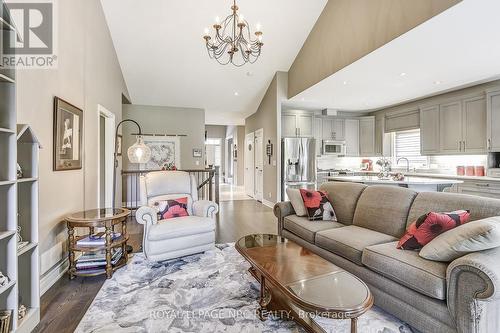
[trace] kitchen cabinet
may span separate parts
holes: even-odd
[[[487,115],[486,100],[484,96],[479,96],[477,97],[469,98],[463,100],[463,109],[462,113],[463,121],[463,130],[462,137],[463,145],[462,150],[467,153],[471,153],[482,154],[487,152]]]
[[[482,197],[495,198],[497,199],[500,198],[500,182],[496,182],[480,180],[465,180],[462,184],[458,184],[454,187],[455,191],[459,193],[480,196]]]
[[[345,130],[346,152],[346,156],[353,157],[357,157],[360,155],[359,134],[359,119],[345,119]]]
[[[470,153],[479,154],[486,153],[487,149],[487,142],[486,127],[487,117],[486,102],[484,96],[477,96],[461,100],[440,105],[440,116],[439,120],[440,140],[440,154],[451,154]]]
[[[449,103],[440,105],[440,117],[439,121],[440,125],[440,152],[444,154],[454,154],[462,152],[462,103],[459,101]]]
[[[345,120],[338,118],[323,118],[322,129],[322,134],[323,140],[330,140],[345,141]]]
[[[488,151],[493,152],[500,152],[500,89],[497,88],[496,90],[492,90],[487,92],[486,96],[487,106],[487,147]]]
[[[380,116],[375,118],[375,155],[373,156],[383,156],[384,154],[384,148],[385,122],[385,118],[382,116]]]
[[[283,113],[282,118],[282,137],[313,137],[313,113],[287,111]]]
[[[440,149],[439,126],[440,115],[439,110],[439,105],[424,107],[420,109],[420,135],[421,151],[421,155],[431,155],[439,153]]]
[[[375,150],[375,117],[363,117],[359,119],[359,136],[360,156],[367,157],[371,157],[376,155]]]
[[[318,117],[315,117],[313,121],[313,134],[316,141],[316,155],[318,156],[322,155],[322,118]]]

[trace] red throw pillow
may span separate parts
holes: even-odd
[[[307,211],[309,220],[318,220],[337,221],[337,218],[332,206],[327,196],[326,192],[322,191],[313,191],[304,189],[300,189],[300,191],[304,204]]]
[[[398,249],[413,250],[420,249],[439,235],[445,232],[468,222],[470,218],[470,211],[466,210],[457,211],[446,213],[442,213],[430,212],[420,217],[410,225],[405,234],[400,240],[397,246]]]
[[[161,219],[169,219],[179,217],[189,216],[187,209],[188,197],[184,197],[182,198],[178,198],[173,200],[169,200],[159,201],[155,202],[154,205],[158,211]]]

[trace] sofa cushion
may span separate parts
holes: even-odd
[[[345,226],[347,227],[326,230],[318,232],[316,235],[315,244],[320,247],[330,251],[345,258],[350,260],[358,265],[362,265],[362,253],[364,248],[371,245],[395,241],[395,237],[368,229],[356,226]]]
[[[336,222],[330,221],[311,221],[306,217],[300,217],[296,215],[289,215],[284,218],[284,229],[289,231],[307,241],[313,244],[315,239],[315,234],[319,231],[335,228],[344,227],[344,225]]]
[[[473,221],[495,216],[500,216],[500,200],[496,199],[467,195],[453,193],[433,192],[421,192],[416,197],[411,208],[407,221],[407,227],[418,218],[418,217],[431,211],[453,211],[463,209],[470,210],[470,221]]]
[[[148,236],[148,240],[152,241],[172,239],[187,236],[210,232],[215,231],[215,221],[210,218],[194,216],[183,217],[173,218],[165,220],[161,220],[157,223],[149,227]]]
[[[366,247],[363,252],[362,263],[369,268],[390,279],[421,293],[436,299],[442,300],[446,299],[446,274],[447,264],[440,262],[431,261],[420,257],[417,251],[403,250],[396,249],[397,242],[382,244]]]
[[[367,186],[362,184],[342,182],[328,182],[321,185],[320,190],[326,191],[337,217],[337,221],[345,225],[351,225],[352,223],[357,203],[360,196]]]
[[[358,226],[387,234],[398,238],[402,236],[406,229],[406,222],[410,208],[417,193],[411,190],[405,188],[394,186],[384,186],[376,185],[371,186],[364,190],[359,199],[355,212],[353,224]]]
[[[291,188],[287,188],[286,191],[287,196],[290,201],[297,216],[307,216],[307,211],[299,189]]]

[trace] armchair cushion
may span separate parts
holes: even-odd
[[[195,216],[202,217],[206,217],[213,218],[218,211],[218,205],[214,202],[206,200],[198,200],[200,201],[195,201],[193,204],[193,215]]]
[[[193,216],[186,216],[188,217],[171,218],[173,219],[162,220],[150,227],[147,237],[148,241],[155,241],[173,239],[193,235],[214,232],[215,228],[215,222],[212,218]]]

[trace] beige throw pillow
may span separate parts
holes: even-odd
[[[500,217],[492,217],[467,223],[450,230],[438,236],[422,248],[419,254],[423,258],[436,261],[450,262],[466,254],[483,250],[500,247]]]
[[[307,211],[305,206],[299,189],[287,188],[286,191],[288,197],[294,209],[297,216],[308,216]]]

